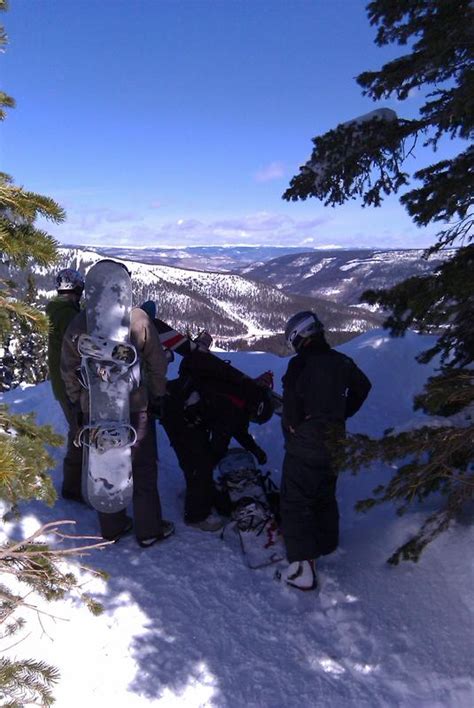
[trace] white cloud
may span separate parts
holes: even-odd
[[[67,222],[60,225],[51,225],[44,221],[44,227],[63,243],[160,247],[179,247],[209,245],[255,245],[300,246],[308,248],[399,247],[426,247],[434,240],[427,230],[415,229],[406,216],[403,220],[391,209],[369,211],[353,208],[330,209],[305,207],[302,214],[301,209],[274,211],[263,210],[226,218],[212,219],[199,219],[186,212],[164,221],[156,211],[132,209],[128,211],[108,208],[90,208],[83,207],[69,210]]]
[[[255,181],[260,182],[266,182],[274,180],[279,179],[285,175],[285,169],[283,163],[276,161],[274,161],[260,169],[255,173]]]

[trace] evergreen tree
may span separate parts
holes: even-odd
[[[394,430],[378,441],[361,436],[348,437],[344,464],[356,470],[380,457],[399,467],[390,483],[374,489],[374,496],[359,503],[361,510],[389,500],[397,502],[399,513],[404,513],[412,500],[422,500],[435,491],[441,496],[438,508],[409,541],[394,552],[388,561],[398,564],[399,558],[417,560],[424,547],[443,530],[471,502],[474,492],[474,426],[472,416],[474,400],[474,247],[472,243],[474,167],[474,150],[471,143],[474,131],[473,3],[468,0],[374,0],[367,5],[369,22],[377,27],[376,44],[380,46],[391,44],[409,45],[408,52],[384,65],[379,71],[366,71],[356,78],[364,93],[375,101],[393,96],[402,102],[417,90],[424,100],[415,119],[402,119],[389,109],[380,109],[342,125],[315,139],[311,158],[293,179],[283,197],[289,201],[314,197],[333,207],[358,197],[364,206],[380,206],[386,194],[400,193],[400,201],[417,226],[442,225],[435,242],[424,257],[453,245],[456,252],[430,275],[411,278],[388,290],[366,291],[362,299],[391,311],[385,324],[393,336],[403,336],[408,328],[439,335],[435,345],[417,358],[424,363],[439,355],[440,369],[416,399],[414,406],[437,418],[436,424],[397,434]],[[435,153],[442,140],[455,139],[461,150],[452,158],[434,162],[410,176],[404,169],[419,140]]]
[[[14,633],[22,630],[24,623],[18,613],[26,603],[31,607],[32,600],[31,589],[39,597],[50,600],[62,597],[75,588],[93,612],[100,612],[100,607],[81,592],[74,574],[65,569],[64,559],[74,553],[82,553],[91,546],[51,548],[41,541],[41,536],[54,534],[57,539],[71,538],[60,532],[63,525],[70,522],[58,522],[44,526],[29,537],[18,542],[7,540],[0,543],[0,642],[3,650],[7,641]],[[13,415],[6,406],[0,406],[0,514],[5,518],[21,500],[38,499],[52,505],[56,497],[48,470],[54,466],[54,461],[48,451],[48,446],[60,446],[63,439],[54,433],[51,426],[37,426],[32,415]],[[15,185],[8,175],[0,172],[0,257],[2,261],[27,269],[34,263],[47,266],[56,260],[56,242],[50,235],[34,225],[38,215],[57,223],[64,219],[63,209],[51,199],[28,191]],[[0,661],[0,698],[3,706],[17,706],[34,704],[49,705],[53,702],[51,688],[58,677],[57,670],[41,661],[20,661],[4,657]],[[47,321],[44,315],[34,307],[32,295],[29,302],[16,298],[13,283],[0,279],[0,342],[5,340],[16,326],[22,327],[29,337],[47,333]],[[6,117],[5,109],[14,106],[13,99],[0,91],[0,121]],[[0,27],[0,47],[6,43],[6,33]],[[17,363],[14,351],[10,353],[13,372]],[[0,10],[6,10],[6,0],[0,0]]]

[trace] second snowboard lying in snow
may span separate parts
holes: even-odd
[[[265,475],[256,468],[253,456],[247,451],[241,448],[231,448],[218,465],[219,472],[218,485],[228,491],[232,504],[232,524],[239,537],[242,549],[248,566],[253,569],[272,564],[285,558],[285,550],[278,522],[278,502],[279,494],[275,485],[270,478],[269,474]]]

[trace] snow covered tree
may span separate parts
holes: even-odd
[[[391,482],[374,490],[374,496],[359,503],[361,510],[389,500],[398,504],[398,513],[404,513],[412,500],[423,500],[434,491],[440,495],[440,504],[414,536],[394,552],[388,561],[396,564],[401,558],[417,560],[424,547],[434,538],[471,502],[474,494],[474,427],[472,415],[474,400],[474,247],[472,243],[474,168],[474,150],[471,143],[474,132],[474,71],[472,35],[474,8],[470,0],[374,0],[366,6],[370,23],[377,27],[376,45],[409,45],[406,53],[382,66],[381,70],[364,72],[356,78],[365,95],[376,101],[393,97],[402,102],[416,93],[423,99],[416,118],[403,119],[387,107],[348,122],[313,140],[314,148],[310,159],[293,179],[283,197],[289,201],[314,197],[332,206],[360,197],[363,206],[380,206],[385,196],[400,192],[400,201],[416,225],[441,224],[435,243],[425,253],[425,258],[450,246],[457,249],[431,275],[410,278],[385,291],[367,291],[362,298],[391,312],[384,325],[395,336],[402,336],[410,328],[438,335],[436,345],[417,358],[424,363],[439,355],[439,374],[431,378],[414,403],[437,420],[409,432],[389,431],[381,441],[358,436],[349,437],[344,464],[356,470],[380,457],[398,467]],[[403,169],[420,140],[435,153],[442,142],[460,147],[455,157],[434,162],[410,175]]]
[[[77,578],[64,565],[64,559],[72,554],[85,552],[90,546],[79,537],[79,545],[65,548],[51,548],[42,538],[63,540],[73,538],[61,532],[64,522],[57,522],[43,526],[27,538],[19,541],[0,540],[0,643],[3,651],[13,634],[22,631],[24,622],[18,614],[23,606],[34,607],[40,617],[42,609],[34,604],[34,596],[48,600],[56,599],[75,589],[93,612],[99,612],[101,607],[81,592]],[[37,426],[32,415],[14,415],[3,404],[0,408],[0,515],[4,519],[13,513],[18,502],[35,498],[53,505],[56,495],[48,472],[55,464],[47,448],[62,445],[62,440],[50,426]],[[8,175],[0,172],[0,260],[26,269],[34,263],[47,266],[56,260],[56,242],[50,235],[34,225],[38,215],[57,223],[64,219],[63,209],[51,199],[15,186]],[[0,699],[3,706],[50,705],[53,701],[51,688],[58,677],[57,670],[41,661],[11,659],[4,656],[0,661]],[[0,343],[5,341],[16,327],[34,346],[41,342],[41,333],[47,333],[47,319],[33,304],[33,295],[25,300],[16,299],[14,283],[0,279]],[[10,351],[10,372],[26,370],[25,353],[15,362],[17,351]],[[0,120],[5,119],[5,109],[14,105],[13,99],[0,91]],[[6,44],[6,33],[0,27],[0,47]],[[0,10],[6,10],[6,0],[0,0]]]
[[[6,407],[1,407],[0,423],[0,498],[14,504],[21,498],[41,498],[52,503],[54,499],[54,491],[46,471],[53,461],[43,449],[44,444],[58,445],[62,442],[47,426],[38,430],[28,418],[15,417],[15,424]],[[14,185],[11,178],[4,173],[0,173],[0,257],[2,261],[25,269],[36,263],[47,266],[56,260],[56,241],[48,234],[34,225],[38,215],[56,222],[64,220],[64,213],[61,207],[52,200]],[[32,334],[36,332],[47,332],[47,318],[33,304],[15,297],[15,285],[11,282],[0,279],[0,341],[5,341],[16,323],[25,328]],[[0,91],[0,120],[5,118],[4,108],[14,106],[13,99]],[[0,46],[5,45],[7,40],[4,29],[0,27]],[[6,0],[0,0],[0,10],[6,10]],[[34,470],[29,482],[25,482],[29,470]],[[14,353],[10,354],[14,365]]]
[[[47,337],[44,331],[37,331],[26,322],[17,317],[13,312],[10,316],[10,331],[5,334],[1,347],[3,351],[3,364],[0,368],[0,390],[8,390],[22,383],[38,384],[48,378],[47,351]],[[37,292],[32,274],[27,275],[27,291],[24,301],[27,305],[36,306]]]

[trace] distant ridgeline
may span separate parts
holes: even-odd
[[[54,268],[32,267],[36,289],[36,301],[41,308],[54,294],[54,272],[63,267],[72,267],[84,272],[94,263],[106,256],[124,260],[132,274],[135,305],[147,300],[156,300],[160,318],[168,322],[176,329],[194,334],[205,328],[213,335],[216,345],[226,350],[253,350],[288,355],[282,335],[287,319],[298,310],[314,309],[325,324],[330,342],[335,346],[381,324],[383,316],[360,305],[358,301],[362,291],[370,287],[386,287],[410,275],[418,275],[432,269],[441,259],[424,261],[420,250],[389,251],[377,250],[346,250],[298,252],[288,249],[275,259],[275,249],[257,250],[258,262],[248,265],[250,258],[249,249],[225,248],[225,270],[219,270],[223,261],[223,249],[208,247],[170,251],[170,260],[175,264],[178,258],[187,265],[198,260],[207,264],[206,270],[192,270],[166,264],[167,251],[160,249],[146,249],[146,261],[153,260],[151,251],[156,250],[161,263],[145,263],[137,259],[144,253],[141,249],[89,249],[76,247],[59,249],[60,261]],[[28,332],[19,327],[7,341],[0,342],[0,385],[4,390],[24,382],[35,383],[44,379],[47,374],[45,363],[46,342],[33,340]],[[16,282],[20,292],[25,293],[28,286],[26,273],[0,262],[0,277],[6,277]]]

